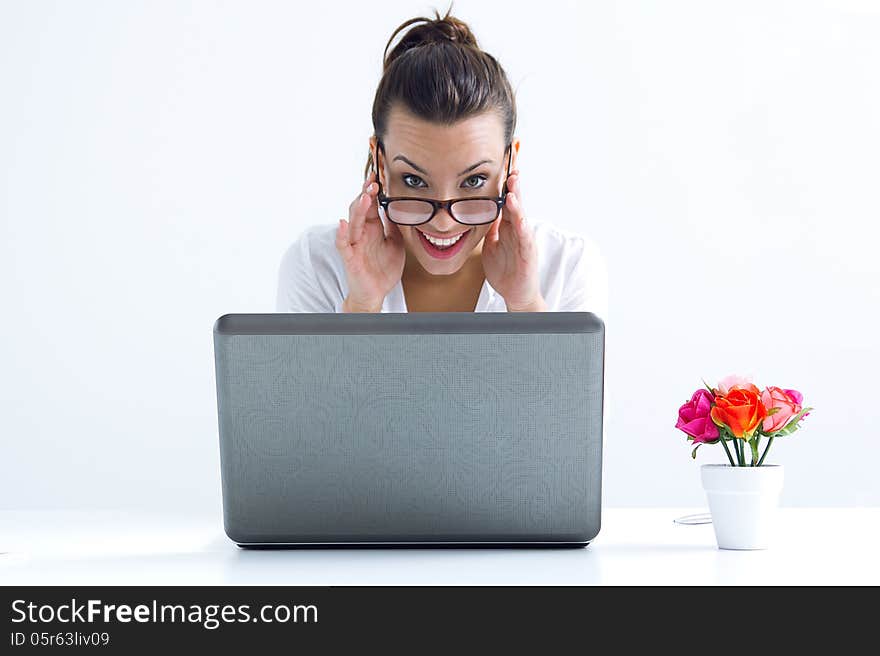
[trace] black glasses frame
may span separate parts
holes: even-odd
[[[431,221],[439,209],[445,209],[456,222],[466,226],[483,225],[494,222],[498,217],[505,203],[508,190],[507,185],[511,170],[512,156],[512,144],[509,144],[505,150],[505,154],[509,152],[507,172],[501,196],[478,196],[450,199],[443,201],[423,197],[405,196],[388,197],[384,194],[380,179],[378,157],[373,157],[378,187],[377,202],[385,217],[392,222],[399,225],[410,226],[422,225]],[[388,211],[388,206],[392,201],[419,201],[428,203],[433,206],[433,211],[427,219],[418,223],[402,223],[392,220]],[[464,201],[472,201],[475,200],[492,200],[496,206],[496,213],[492,219],[480,223],[464,222],[457,219],[453,210],[454,204]],[[384,159],[385,155],[384,145],[381,140],[377,140],[377,151],[381,150]]]

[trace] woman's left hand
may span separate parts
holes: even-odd
[[[538,254],[531,230],[526,224],[522,209],[518,169],[508,177],[508,193],[501,215],[491,226],[484,238],[482,250],[482,264],[487,281],[505,300],[508,311],[546,311],[546,306],[539,287],[538,266]]]

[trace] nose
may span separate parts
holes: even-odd
[[[440,233],[454,232],[457,227],[463,227],[456,221],[455,221],[446,208],[439,208],[429,224],[432,229]]]

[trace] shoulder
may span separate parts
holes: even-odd
[[[539,254],[541,276],[546,300],[552,311],[591,311],[605,319],[607,315],[607,268],[605,259],[598,245],[590,235],[542,222],[533,222],[533,233]]]
[[[336,226],[331,224],[312,224],[302,229],[296,238],[285,251],[282,260],[282,266],[294,269],[307,267],[313,270],[316,268],[330,270],[336,270],[343,268],[342,261],[335,246]]]
[[[292,253],[296,253],[313,255],[319,258],[325,257],[330,249],[335,250],[335,236],[336,226],[331,224],[312,224],[301,229],[296,238],[291,244],[285,253],[285,257]]]
[[[344,297],[344,267],[335,245],[336,226],[332,224],[312,224],[302,229],[296,238],[283,253],[278,274],[277,310],[299,312],[333,312]]]
[[[585,254],[601,258],[601,252],[593,239],[585,233],[577,232],[548,223],[542,222],[533,222],[533,233],[541,255],[569,258],[567,257],[579,257]]]

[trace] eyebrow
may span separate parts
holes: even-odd
[[[397,155],[392,161],[402,160],[403,161],[416,170],[423,174],[428,175],[428,172],[423,169],[404,156],[402,155]],[[484,159],[467,168],[459,173],[458,176],[463,175],[475,169],[481,165],[487,163],[491,164],[494,161],[489,159]]]

